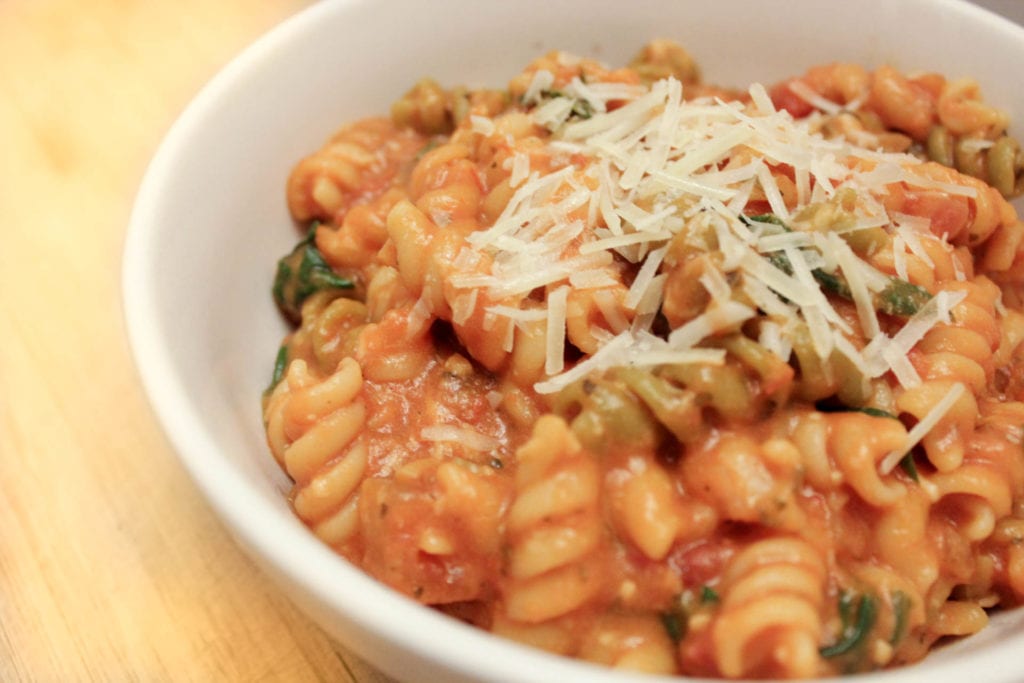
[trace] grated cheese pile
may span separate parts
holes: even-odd
[[[547,333],[546,378],[534,386],[539,393],[555,392],[593,371],[616,367],[688,362],[724,362],[724,351],[699,345],[717,333],[731,330],[757,315],[757,309],[733,299],[732,282],[768,317],[759,342],[785,361],[792,354],[794,328],[807,325],[814,351],[824,360],[837,351],[869,379],[891,372],[905,388],[922,382],[906,354],[935,324],[946,322],[963,293],[939,292],[891,338],[881,330],[873,299],[891,280],[859,257],[840,234],[885,226],[893,232],[895,248],[928,259],[919,239],[929,228],[924,218],[887,214],[881,200],[893,182],[971,197],[973,188],[934,181],[910,170],[919,160],[909,155],[885,153],[822,137],[814,128],[815,116],[797,122],[788,112],[776,110],[762,85],[751,86],[748,105],[707,98],[684,102],[682,85],[671,77],[647,87],[574,80],[555,97],[547,97],[555,76],[539,69],[524,97],[535,123],[551,131],[546,150],[563,164],[551,173],[530,169],[530,157],[518,151],[507,164],[514,195],[493,225],[469,236],[470,247],[455,260],[468,266],[450,281],[469,292],[456,316],[466,320],[477,303],[476,289],[486,289],[491,301],[527,296],[539,287],[547,292],[542,308],[492,304],[486,314],[508,318],[516,325],[544,319]],[[720,267],[700,279],[712,301],[706,311],[661,339],[651,329],[662,303],[667,275],[662,268],[670,240],[684,229],[710,231],[721,254]],[[593,330],[598,350],[573,367],[564,368],[566,305],[571,292],[589,289],[608,326]],[[801,223],[800,208],[828,201],[848,187],[857,197],[850,221],[830,231],[817,231]],[[815,270],[843,274],[867,345],[859,349],[850,339],[854,332],[814,279]],[[742,218],[753,196],[762,199],[791,230]],[[609,294],[624,261],[635,271],[623,303],[632,314],[628,320]],[[772,169],[785,165],[792,169],[796,209],[788,207]],[[798,93],[824,112],[839,108],[812,92]],[[492,122],[474,116],[473,130],[487,136],[495,131]],[[488,274],[474,268],[481,252],[490,255],[494,265]],[[776,267],[771,258],[785,257],[791,272]],[[896,270],[905,277],[905,256],[896,255]],[[513,347],[513,334],[502,340],[507,351]]]

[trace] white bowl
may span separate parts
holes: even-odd
[[[206,87],[173,127],[152,163],[139,192],[126,244],[124,266],[124,302],[130,339],[142,378],[158,417],[189,472],[237,539],[305,610],[341,642],[384,671],[405,681],[541,681],[545,680],[652,681],[533,651],[471,628],[418,605],[375,582],[322,545],[293,516],[284,498],[289,484],[266,449],[258,403],[285,327],[269,295],[274,263],[296,240],[284,202],[284,182],[294,162],[320,145],[343,122],[382,112],[417,79],[427,74],[446,84],[503,85],[535,56],[557,47],[619,65],[653,36],[675,38],[695,54],[709,82],[733,85],[776,81],[815,64],[840,60],[977,78],[987,99],[1008,110],[1019,124],[1024,117],[1024,91],[1016,80],[1024,58],[1024,30],[977,7],[953,0],[862,0],[858,2],[719,0],[713,2],[589,0],[482,3],[471,0],[342,0],[319,2],[270,32],[236,59]],[[998,614],[987,631],[936,652],[918,666],[864,676],[870,681],[1018,681],[1023,678],[1024,612]]]

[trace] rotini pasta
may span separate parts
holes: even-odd
[[[426,77],[395,102],[389,116],[349,124],[293,169],[286,188],[287,205],[306,236],[278,265],[273,297],[295,327],[282,344],[262,409],[270,451],[291,479],[294,512],[324,543],[394,589],[457,618],[523,643],[612,667],[657,673],[737,678],[809,678],[896,666],[920,660],[941,638],[965,636],[984,628],[990,611],[1024,601],[1024,225],[1007,199],[1024,189],[1024,159],[1004,113],[984,101],[974,81],[840,63],[817,66],[794,78],[738,90],[707,83],[689,52],[659,39],[618,70],[556,51],[535,60],[503,90],[448,88]]]
[[[894,151],[909,151],[986,182],[1005,197],[1018,196],[1024,189],[1024,155],[1017,140],[1005,134],[1010,122],[1005,113],[985,102],[975,81],[964,78],[949,81],[941,74],[927,73],[909,77],[887,65],[870,72],[858,65],[835,63],[813,68],[800,77],[780,84],[773,93],[781,105],[797,116],[805,116],[821,106],[828,116],[820,125],[826,134],[843,136],[858,144]]]

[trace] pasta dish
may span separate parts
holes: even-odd
[[[1016,606],[1024,596],[1024,230],[1009,199],[1024,189],[1024,158],[1003,112],[987,104],[974,80],[841,63],[816,66],[782,82],[736,90],[709,84],[684,48],[659,39],[620,69],[558,51],[539,57],[501,89],[450,87],[425,78],[394,103],[389,115],[351,122],[293,168],[286,187],[289,210],[304,234],[277,266],[273,298],[295,327],[280,349],[262,410],[269,448],[293,482],[293,510],[317,537],[367,573],[412,599],[506,638],[612,667],[690,676],[804,678],[892,667],[920,660],[939,640],[979,632],[992,609]]]

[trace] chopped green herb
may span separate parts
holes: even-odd
[[[720,598],[719,594],[715,590],[705,584],[701,589],[700,599],[702,603],[706,604],[709,603],[715,603],[719,602]]]
[[[851,412],[858,412],[873,417],[892,419],[899,419],[897,415],[881,409],[868,406],[859,406],[859,407],[825,402],[821,402],[815,405],[818,411],[828,413]]]
[[[298,322],[301,318],[301,306],[307,297],[318,291],[328,289],[351,289],[355,286],[352,281],[336,274],[325,260],[315,245],[315,235],[318,224],[314,222],[304,239],[285,257],[278,261],[276,274],[272,290],[275,301],[280,309],[291,321]]]
[[[750,224],[753,222],[773,224],[782,227],[786,232],[790,232],[791,230],[778,216],[768,213],[770,214],[761,214],[748,216],[744,215],[739,216],[741,221],[749,227],[754,227]]]
[[[908,624],[909,611],[912,605],[911,599],[903,591],[894,591],[892,595],[892,602],[894,613],[894,621],[893,632],[889,643],[896,646],[906,635]]]
[[[836,274],[827,272],[821,269],[813,269],[811,272],[814,278],[825,290],[847,299],[852,299],[852,293],[846,281],[840,276]]]
[[[782,271],[789,275],[792,275],[793,271],[792,265],[787,256],[782,251],[774,251],[776,252],[771,252],[766,255],[767,260],[777,269]]]
[[[865,643],[868,635],[874,625],[877,614],[876,599],[871,596],[862,594],[857,602],[856,613],[853,613],[854,594],[848,591],[844,591],[839,600],[839,610],[842,626],[841,632],[836,642],[819,650],[821,655],[826,658],[832,658],[849,653]]]
[[[279,383],[282,379],[287,366],[288,358],[288,349],[287,345],[282,345],[279,349],[277,354],[275,360],[271,382],[266,391],[272,391]]]
[[[670,638],[677,644],[687,635],[689,619],[700,607],[700,600],[694,590],[687,589],[676,595],[672,601],[659,615],[660,620]]]
[[[877,408],[869,407],[860,407],[853,410],[855,410],[873,417],[882,417],[892,419],[899,419],[897,415]]]
[[[908,476],[915,482],[920,482],[919,475],[912,453],[908,453],[899,461],[899,465]]]
[[[876,297],[875,303],[880,312],[895,316],[908,317],[913,315],[931,299],[932,295],[922,287],[891,276],[888,284]]]
[[[677,611],[668,611],[659,614],[661,622],[666,632],[673,642],[677,644],[681,641],[685,634],[687,629],[687,620],[685,614]]]
[[[574,98],[559,90],[542,90],[540,94],[542,97],[550,99],[559,98],[566,98],[572,100],[572,105],[571,114],[581,119],[588,119],[592,117],[595,112],[592,105],[586,100]]]
[[[575,100],[573,106],[572,113],[582,119],[588,119],[593,116],[594,112],[592,105],[587,100]]]
[[[841,276],[817,268],[810,271],[812,275],[822,288],[846,299],[852,299],[852,294],[846,282]],[[792,264],[786,254],[780,251],[775,251],[766,255],[767,260],[776,268],[789,275],[793,275],[794,271]]]
[[[885,314],[901,317],[909,317],[915,314],[931,299],[932,295],[922,287],[895,277],[889,277],[886,287],[873,296],[872,302],[876,310]],[[846,279],[839,274],[827,272],[817,267],[810,272],[823,289],[848,300],[852,300],[852,293]],[[765,223],[780,226],[787,232],[792,231],[783,221],[773,214],[762,214],[754,216],[740,216],[741,221],[746,225],[752,227],[754,223]],[[765,256],[773,266],[789,275],[793,275],[794,269],[788,257],[783,252],[775,251]]]

